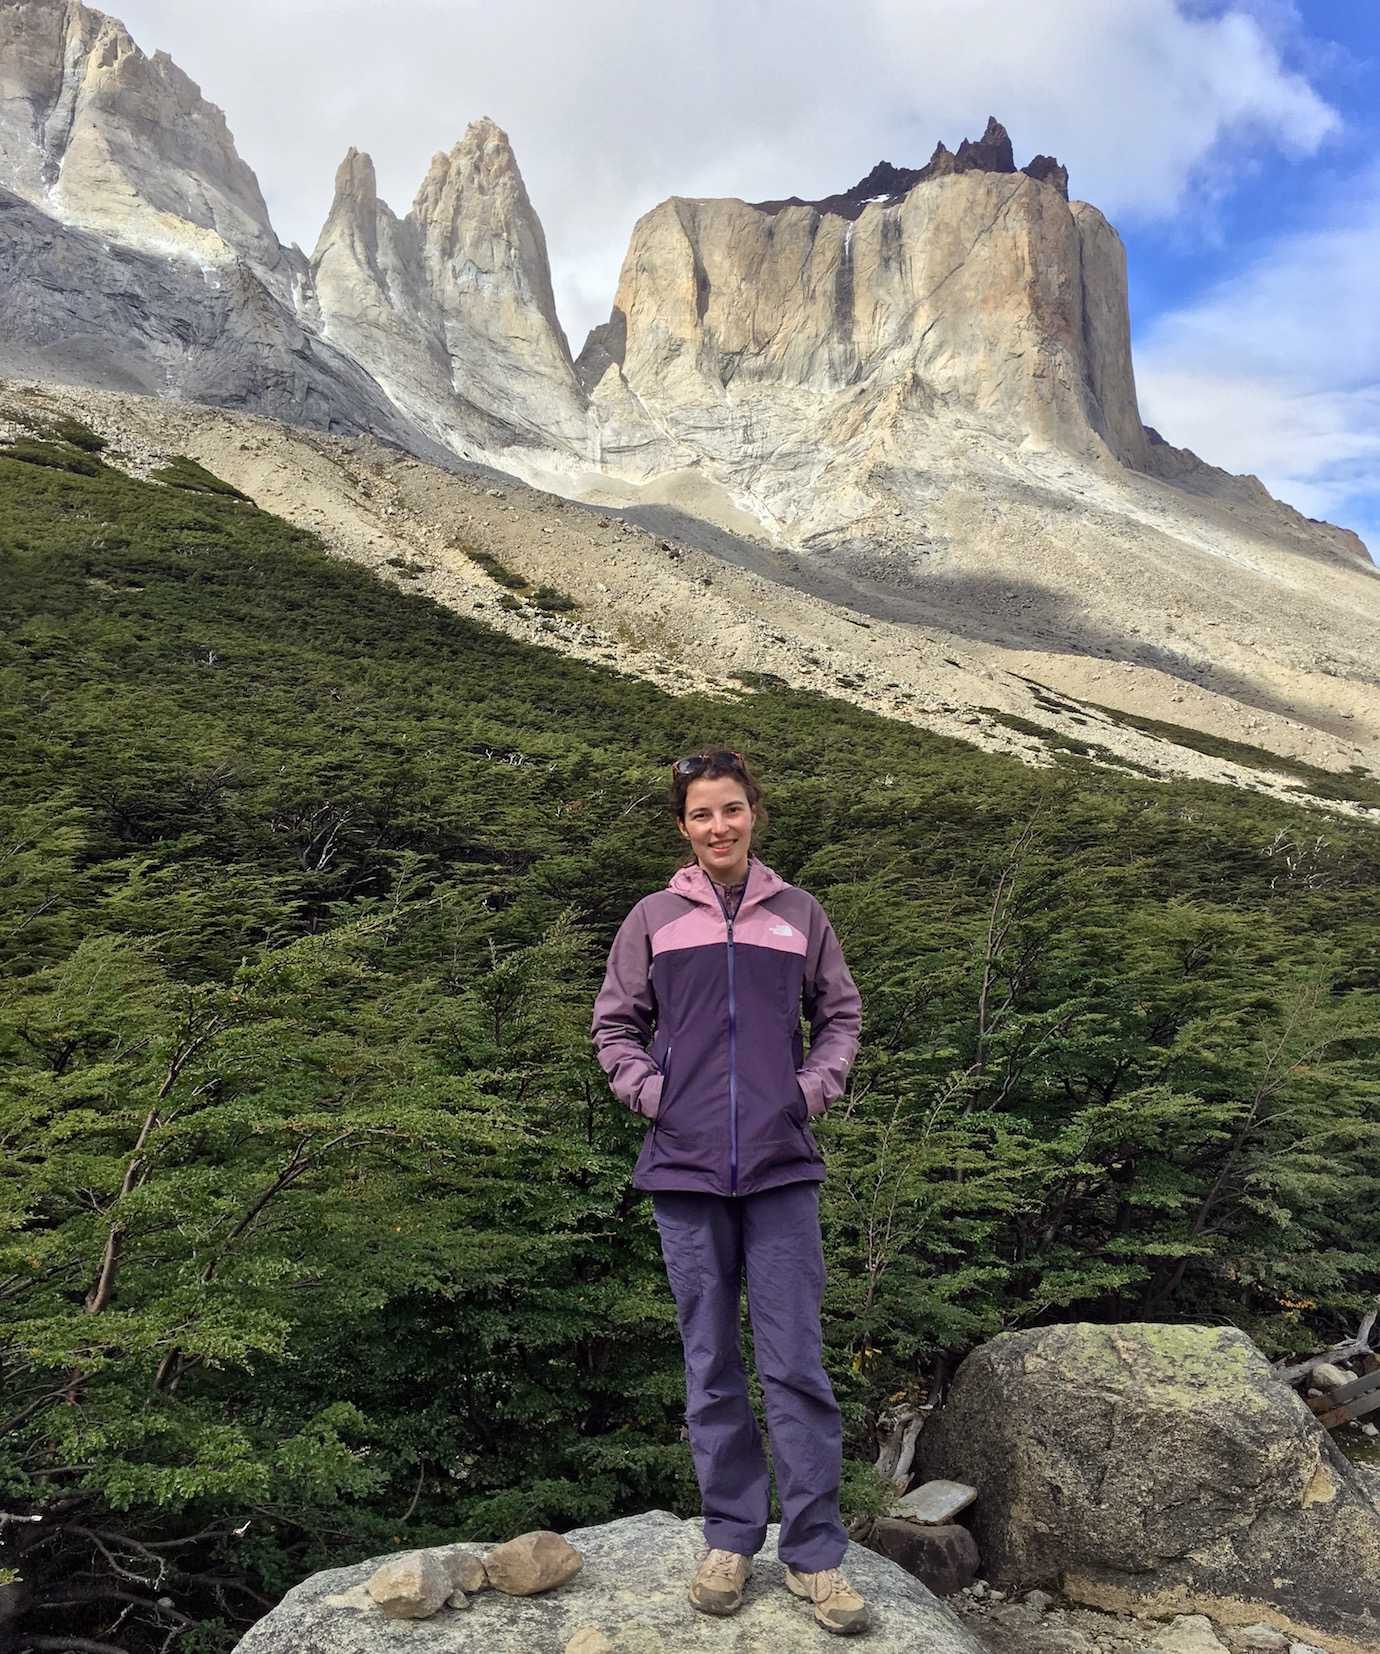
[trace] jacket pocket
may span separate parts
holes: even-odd
[[[673,1042],[668,1042],[667,1048],[659,1066],[662,1082],[657,1113],[652,1120],[652,1128],[654,1132],[663,1115],[669,1095],[669,1085],[670,1065]]]

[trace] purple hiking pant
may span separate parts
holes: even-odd
[[[737,1197],[694,1191],[654,1191],[652,1200],[668,1277],[675,1298],[685,1358],[690,1446],[701,1494],[706,1545],[752,1556],[765,1544],[769,1513],[769,1477],[760,1431],[749,1400],[741,1347],[741,1286],[745,1272],[758,1373],[761,1380],[781,1514],[778,1553],[781,1562],[812,1573],[840,1564],[850,1543],[838,1511],[843,1442],[839,1409],[822,1361],[820,1314],[826,1277],[819,1224],[819,1183],[804,1180]]]

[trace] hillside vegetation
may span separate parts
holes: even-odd
[[[1238,1324],[1275,1354],[1351,1329],[1380,1271],[1380,843],[1376,827],[1207,783],[1140,781],[1064,752],[1047,772],[769,681],[722,698],[686,696],[511,640],[340,562],[188,461],[145,483],[108,468],[77,428],[0,449],[0,1301],[0,1490],[6,1511],[44,1518],[0,1527],[0,1639],[68,1633],[131,1650],[221,1651],[308,1571],[401,1546],[594,1522],[652,1505],[695,1511],[675,1316],[647,1203],[628,1186],[640,1125],[611,1099],[587,1039],[591,1004],[615,925],[680,859],[664,800],[671,758],[712,742],[746,751],[769,789],[762,858],[826,904],[864,996],[865,1035],[850,1092],[818,1129],[826,1159],[827,1357],[849,1428],[848,1512],[873,1506],[874,1425],[887,1398],[933,1391],[968,1347],[1001,1329],[1052,1320],[1150,1318]]]

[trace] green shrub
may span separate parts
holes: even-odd
[[[198,493],[221,496],[238,501],[248,501],[249,497],[232,485],[220,479],[191,457],[184,455],[172,456],[168,464],[151,473],[151,479],[172,488]]]
[[[0,458],[7,459],[68,472],[76,475],[96,477],[105,468],[99,460],[68,445],[36,439],[19,438],[0,445]]]
[[[49,429],[52,436],[88,453],[99,453],[108,446],[108,440],[79,420],[70,416],[63,416],[53,421]]]
[[[476,549],[467,549],[464,554],[480,567],[492,578],[500,584],[512,590],[526,590],[531,584],[526,578],[509,569],[488,552]]]
[[[531,594],[531,603],[545,614],[552,614],[577,610],[580,606],[577,601],[553,586],[543,583]]]

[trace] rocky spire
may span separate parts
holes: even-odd
[[[351,148],[337,172],[335,198],[311,262],[316,294],[327,333],[364,363],[395,400],[439,439],[472,458],[521,445],[583,450],[587,423],[584,403],[556,311],[545,239],[507,137],[491,119],[474,121],[451,151],[436,153],[408,213],[400,220],[379,197],[370,157]]]
[[[979,140],[962,140],[955,159],[955,171],[961,172],[973,170],[1001,173],[1012,173],[1016,171],[1011,140],[1004,126],[993,116],[989,116],[983,135]]]
[[[532,205],[506,133],[489,116],[472,121],[454,148],[435,155],[408,214],[418,231],[431,286],[446,309],[467,314],[472,320],[497,305],[515,305],[533,313],[528,317],[510,316],[527,342],[570,363],[569,347],[557,317],[544,232]],[[476,305],[473,294],[485,301]]]
[[[370,155],[351,146],[336,172],[332,204],[318,240],[313,260],[314,266],[333,250],[349,246],[355,259],[371,267],[377,260],[379,203],[375,169]]]

